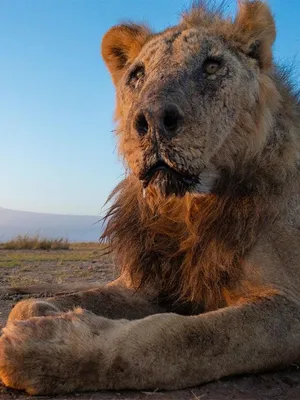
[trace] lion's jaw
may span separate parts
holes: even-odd
[[[187,171],[178,170],[167,161],[160,159],[158,161],[152,164],[147,164],[141,172],[138,177],[142,183],[144,190],[145,190],[150,186],[155,186],[160,192],[162,196],[167,197],[173,195],[180,196],[180,197],[188,193],[203,194],[212,192],[218,178],[218,174],[216,170],[212,168],[203,170],[199,175],[191,174]]]

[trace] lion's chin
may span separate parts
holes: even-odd
[[[151,180],[148,184],[144,184],[144,187],[153,186],[157,188],[162,196],[165,197],[175,196],[182,197],[187,193],[195,192],[197,183],[194,179],[186,177],[180,176],[172,171],[170,170],[165,170],[163,171],[159,171],[153,176]]]
[[[151,165],[145,165],[145,168],[140,172],[139,177],[143,184],[144,190],[150,185],[158,188],[162,196],[166,197],[174,195],[182,197],[188,192],[190,192],[199,182],[197,176],[189,174],[188,172],[184,172],[180,171],[167,163],[163,160],[159,160]]]
[[[217,171],[214,167],[204,168],[202,170],[198,175],[191,174],[187,171],[183,172],[167,164],[163,161],[159,161],[147,168],[146,168],[140,173],[139,178],[142,182],[145,190],[149,185],[159,190],[160,194],[164,197],[175,196],[182,197],[187,193],[198,195],[208,194],[213,192],[218,181],[219,175]]]
[[[215,193],[217,189],[219,177],[218,173],[211,171],[204,170],[198,177],[192,176],[181,176],[171,170],[160,170],[155,173],[152,177],[150,181],[142,181],[145,189],[148,185],[153,186],[157,188],[163,197],[175,196],[182,197],[187,193],[197,195],[205,195]]]

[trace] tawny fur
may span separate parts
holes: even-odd
[[[276,31],[271,11],[265,3],[256,0],[239,2],[239,12],[234,20],[224,17],[220,8],[209,7],[207,2],[200,2],[184,14],[179,24],[160,33],[153,33],[145,25],[127,24],[114,27],[103,37],[102,54],[116,87],[116,120],[119,151],[126,164],[127,176],[112,193],[103,236],[120,270],[119,278],[105,287],[57,296],[44,301],[29,300],[18,303],[12,311],[0,341],[0,377],[6,385],[35,394],[47,394],[84,390],[117,389],[177,389],[203,383],[229,375],[261,371],[286,366],[300,360],[300,206],[300,103],[286,73],[274,64],[272,54]],[[147,180],[145,176],[157,162],[163,162],[166,168]],[[176,126],[165,122],[166,110],[175,109]],[[212,74],[204,66],[211,61],[218,65]]]

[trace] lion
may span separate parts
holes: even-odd
[[[190,387],[233,375],[258,372],[284,367],[300,361],[300,102],[286,73],[273,62],[272,47],[276,34],[275,23],[270,9],[263,1],[241,1],[235,19],[225,18],[220,9],[202,1],[185,13],[177,25],[155,34],[147,26],[130,23],[111,27],[102,40],[102,54],[116,88],[116,120],[119,151],[125,162],[127,175],[112,193],[103,240],[107,241],[120,271],[118,278],[107,286],[50,298],[44,301],[26,300],[18,303],[12,311],[0,339],[0,378],[6,386],[37,395],[108,389],[153,389],[170,390]]]

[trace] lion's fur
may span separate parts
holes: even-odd
[[[147,193],[150,198],[147,202],[143,199],[140,184],[131,176],[119,185],[114,194],[116,198],[108,214],[109,219],[103,238],[107,239],[111,248],[115,255],[115,263],[121,267],[121,273],[130,278],[132,286],[140,289],[144,286],[155,286],[158,291],[178,300],[190,301],[194,303],[204,302],[209,310],[222,305],[222,295],[225,290],[235,287],[242,278],[241,262],[243,258],[256,241],[260,232],[266,229],[276,216],[277,210],[269,200],[255,193],[248,196],[241,194],[234,196],[230,193],[221,196],[217,195],[198,197],[187,195],[182,199],[175,198],[167,199],[161,198],[158,193]]]
[[[262,1],[240,0],[236,19],[226,18],[214,1],[198,1],[182,18],[179,24],[160,33],[153,33],[146,25],[124,24],[111,28],[102,39],[102,54],[116,87],[116,120],[119,151],[126,163],[127,176],[115,189],[109,198],[110,206],[106,218],[106,228],[102,238],[108,245],[120,270],[119,278],[105,287],[53,297],[45,301],[28,300],[18,303],[11,313],[7,327],[0,338],[0,377],[6,385],[35,394],[49,394],[82,390],[117,389],[171,389],[189,387],[230,375],[262,371],[299,362],[300,356],[300,119],[300,102],[286,71],[275,66],[272,55],[272,47],[276,34],[274,19],[268,6]],[[165,124],[166,111],[175,108],[175,124]],[[204,66],[213,59],[218,69],[209,72]],[[156,173],[146,180],[145,176],[154,169]],[[63,313],[75,307],[83,307],[73,312]]]
[[[223,19],[221,7],[209,7],[207,2],[200,2],[184,15],[181,23],[185,28],[205,27],[209,34],[220,35],[236,51],[249,52],[249,44],[262,40],[263,46],[259,48],[259,63],[266,72],[261,74],[258,104],[250,118],[244,114],[235,127],[240,133],[239,137],[267,135],[260,143],[261,149],[250,148],[247,157],[228,154],[214,189],[214,194],[203,196],[186,195],[182,198],[174,197],[165,199],[154,187],[147,191],[147,196],[143,199],[141,183],[131,173],[113,192],[110,199],[112,204],[107,216],[107,227],[102,239],[108,242],[123,275],[129,278],[133,286],[140,289],[153,284],[160,291],[179,300],[205,303],[208,310],[224,304],[224,293],[240,284],[243,279],[242,260],[253,247],[262,232],[266,231],[277,218],[285,212],[286,201],[290,194],[290,186],[298,169],[299,136],[299,99],[292,90],[286,72],[272,64],[271,46],[275,37],[274,21],[267,6],[260,2],[248,3],[247,13],[243,7],[236,20]],[[125,128],[118,101],[116,112],[119,134],[122,135]],[[150,33],[143,28],[144,43],[148,42]],[[104,58],[110,43],[104,42]],[[123,138],[119,149],[123,153]],[[270,130],[273,125],[278,125],[278,129]],[[111,72],[114,77],[115,69],[113,64]],[[240,146],[236,141],[229,146]],[[138,45],[142,47],[139,35]],[[127,152],[134,153],[133,148]]]

